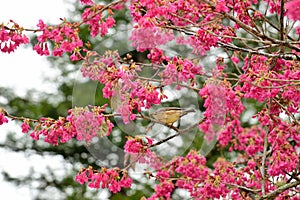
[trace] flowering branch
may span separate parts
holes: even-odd
[[[291,188],[298,186],[300,183],[300,181],[294,181],[296,182],[292,182],[284,185],[280,187],[274,191],[269,193],[269,194],[264,195],[258,199],[264,200],[262,199],[273,199],[283,192]]]

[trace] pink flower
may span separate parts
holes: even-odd
[[[225,3],[224,0],[220,0],[216,5],[216,7],[215,11],[218,12],[225,12],[225,13],[229,11],[229,9],[226,5],[226,1]]]
[[[89,5],[93,5],[95,3],[91,0],[80,0],[81,4]]]
[[[117,181],[113,179],[113,180],[110,181],[110,184],[108,188],[111,192],[116,193],[120,191],[121,190],[121,186],[119,181],[118,183]]]
[[[231,57],[232,62],[235,62],[233,63],[238,64],[239,62],[239,58],[238,58],[234,56]]]
[[[170,172],[163,170],[159,170],[156,175],[156,179],[162,182],[163,181],[169,178],[170,176]]]
[[[174,39],[174,36],[172,31],[167,31],[155,26],[149,27],[150,26],[146,27],[141,26],[143,27],[138,27],[133,30],[131,35],[129,39],[132,41],[132,46],[136,47],[138,51],[146,51],[144,50],[155,48],[159,46],[159,45],[163,45],[170,41]]]
[[[204,28],[198,30],[197,34],[193,35],[188,38],[187,42],[193,49],[193,53],[202,55],[202,56],[206,55],[206,52],[210,50],[211,47],[216,47],[219,39],[217,37],[210,34],[205,31],[204,32]],[[207,30],[212,29],[208,27]]]
[[[165,181],[155,186],[155,194],[149,198],[150,200],[159,199],[160,197],[164,197],[166,198],[162,198],[165,199],[170,200],[171,199],[170,196],[171,198],[171,193],[174,189],[175,188],[174,184],[170,181]]]
[[[101,37],[105,36],[108,32],[108,29],[112,27],[115,23],[115,19],[110,16],[107,17],[105,22],[102,18],[102,13],[97,13],[98,8],[99,9],[102,9],[102,5],[98,5],[88,8],[85,9],[82,15],[82,19],[86,25],[87,24],[88,24],[91,31],[91,33],[90,31],[91,36],[96,37],[100,32]]]
[[[231,88],[227,88],[223,83],[214,82],[212,81],[207,81],[206,85],[199,91],[199,95],[205,99],[204,107],[207,108],[203,115],[207,118],[204,122],[199,125],[199,128],[203,130],[206,134],[207,139],[212,139],[217,130],[212,127],[222,127],[225,123],[225,117],[228,112],[232,113],[232,116],[237,116],[243,111],[241,105],[240,99],[238,99]]]
[[[35,131],[34,131],[30,133],[30,137],[35,140],[39,140],[39,134]]]
[[[22,132],[24,133],[28,133],[28,132],[30,129],[29,122],[25,120],[24,121],[21,127],[22,128]]]
[[[169,61],[170,58],[167,56],[165,56],[163,50],[159,48],[153,48],[155,49],[151,49],[149,54],[147,55],[148,59],[149,59],[153,62],[151,63],[159,64],[164,61]]]
[[[147,147],[151,146],[153,143],[153,139],[150,138],[145,136],[138,136],[140,135],[134,137],[134,138],[129,136],[127,141],[124,146],[124,152],[131,154],[133,160],[135,160],[139,163],[150,164],[150,166],[158,166],[159,164],[157,161],[157,156],[148,148]]]
[[[112,129],[113,125],[109,120],[105,121],[104,122],[104,117],[101,116],[101,113],[96,113],[83,108],[82,109],[78,108],[77,109],[73,111],[71,120],[72,124],[75,128],[77,133],[76,138],[78,140],[85,140],[88,144],[95,136],[99,136],[101,137],[109,135]]]
[[[38,43],[34,46],[34,50],[40,55],[46,55],[46,56],[50,55],[50,53],[47,44],[47,40],[52,41],[55,45],[54,44],[55,47],[53,51],[53,56],[62,56],[65,52],[70,53],[74,52],[76,54],[71,54],[70,59],[73,60],[77,60],[83,57],[81,57],[79,52],[83,46],[83,41],[79,38],[78,31],[73,29],[73,24],[69,22],[65,23],[61,26],[51,27],[47,27],[42,20],[39,20],[38,26],[42,33],[42,34],[38,36],[37,41],[38,39]]]
[[[126,144],[124,146],[124,150],[125,152],[134,154],[142,152],[144,150],[144,146],[140,141],[136,141],[133,137],[132,139],[127,140]]]
[[[81,184],[83,184],[87,182],[88,182],[88,177],[86,176],[86,172],[82,172],[84,173],[80,173],[76,175],[75,180],[77,182]]]
[[[43,21],[43,20],[40,19],[37,25],[35,26],[39,27],[40,30],[44,30],[48,27],[47,26]]]
[[[0,27],[0,51],[5,53],[9,53],[14,52],[14,50],[18,48],[21,44],[25,44],[29,43],[29,40],[27,36],[23,35],[22,36],[22,31],[18,31],[12,30],[9,31],[4,28],[4,25],[1,29],[1,25]]]
[[[121,179],[120,182],[120,186],[126,188],[130,188],[133,181],[132,180],[127,174],[124,174]]]
[[[107,26],[107,28],[109,28],[113,27],[113,26],[115,23],[115,21],[113,17],[109,16],[106,18],[106,22],[105,22]]]
[[[3,113],[0,112],[0,125],[5,124],[3,123],[8,123],[8,120]],[[0,111],[1,111],[1,110],[0,109]]]
[[[107,169],[103,167],[101,170],[95,170],[90,166],[86,169],[81,169],[80,171],[75,178],[75,181],[81,184],[83,184],[89,182],[88,185],[91,188],[99,189],[101,187],[102,189],[106,188],[110,190],[111,192],[116,193],[120,191],[122,187],[127,188],[131,187],[132,181],[132,179],[128,177],[127,171],[125,170],[120,170],[117,168],[111,169]],[[122,177],[120,181],[120,178],[120,177],[122,173]]]
[[[78,61],[79,59],[80,57],[81,59],[81,56],[75,52],[72,54],[71,53],[70,60],[73,61]]]
[[[296,20],[300,20],[300,11],[299,13],[300,7],[300,0],[293,0],[289,2],[286,5],[287,13],[286,13],[289,18],[296,21]]]
[[[46,55],[46,56],[50,55],[50,54],[47,43],[39,43],[35,45],[33,49],[40,55],[43,56],[41,55]]]
[[[122,105],[118,108],[118,112],[120,113],[123,120],[124,124],[129,124],[130,122],[130,115],[132,114],[130,108],[130,106],[128,105]]]

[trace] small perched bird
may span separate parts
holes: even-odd
[[[153,118],[161,122],[166,124],[171,125],[178,120],[183,116],[191,112],[195,112],[195,110],[193,109],[189,109],[174,107],[164,107],[166,108],[162,108],[151,114]]]

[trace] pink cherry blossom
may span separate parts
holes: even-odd
[[[286,13],[289,18],[296,21],[296,20],[300,20],[300,15],[299,11],[300,7],[300,0],[292,0],[288,2],[285,7],[286,7],[287,11],[287,13]]]
[[[79,1],[83,4],[89,5],[93,5],[95,3],[91,0],[81,0]]]
[[[0,112],[0,125],[5,124],[3,123],[8,123],[8,120],[4,114]],[[0,111],[1,111],[1,110],[0,109]]]
[[[28,132],[30,129],[29,122],[25,120],[24,121],[21,127],[22,128],[22,132],[24,133],[28,133]]]
[[[15,30],[7,30],[4,26],[0,24],[0,51],[4,53],[10,53],[15,51],[21,44],[25,44],[29,43],[29,38],[25,35],[22,34],[22,32]]]
[[[116,193],[120,191],[122,187],[127,188],[131,187],[132,181],[132,180],[128,175],[127,171],[123,170],[122,172],[119,168],[109,169],[103,168],[99,171],[100,170],[94,170],[90,165],[90,167],[86,169],[84,168],[80,170],[80,171],[75,178],[75,181],[79,183],[79,184],[83,184],[88,182],[89,187],[97,189],[102,188],[106,188],[110,191],[114,193]],[[121,179],[118,177],[122,176],[122,178]]]

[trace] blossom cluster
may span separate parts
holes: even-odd
[[[80,0],[81,3],[87,5],[92,5],[95,3],[91,0]]]
[[[69,115],[66,117],[61,117],[57,120],[49,118],[42,118],[33,123],[38,123],[35,127],[33,131],[29,135],[35,140],[39,140],[41,136],[44,138],[44,141],[53,145],[57,145],[60,143],[64,143],[74,138],[81,141],[83,140],[89,143],[95,136],[101,137],[108,136],[112,130],[113,126],[114,126],[108,119],[103,116],[103,109],[105,106],[101,107],[95,107],[90,110],[88,107],[82,108],[76,108],[69,110]],[[22,126],[22,133],[27,133],[31,130],[30,123],[31,119],[24,119]]]
[[[129,167],[129,166],[134,170],[135,170],[135,166],[137,163],[142,164],[144,164],[155,170],[156,170],[160,169],[163,165],[164,163],[163,159],[158,156],[155,152],[150,149],[152,147],[153,143],[153,139],[149,137],[142,135],[138,135],[134,137],[129,136],[128,135],[127,140],[124,146],[125,157],[124,162],[125,166]]]
[[[287,13],[286,13],[288,17],[296,21],[296,20],[300,20],[300,16],[299,12],[300,6],[300,1],[298,0],[291,0],[293,1],[289,1],[286,5]]]
[[[134,154],[145,153],[143,152],[148,152],[150,151],[147,147],[152,145],[153,141],[154,140],[150,138],[145,136],[135,136],[134,138],[129,136],[127,139],[126,144],[124,146],[124,151],[128,153]]]
[[[88,183],[89,188],[93,188],[97,189],[102,188],[102,189],[106,188],[110,191],[114,193],[120,192],[122,188],[130,188],[132,183],[132,179],[128,176],[128,174],[126,170],[121,170],[117,168],[111,169],[107,169],[103,167],[100,171],[98,170],[94,170],[90,165],[89,167],[85,169],[85,168],[81,169],[80,171],[75,178],[75,182],[76,181],[81,184]]]
[[[52,54],[54,56],[61,56],[65,53],[70,53],[70,60],[75,61],[84,59],[82,54],[85,50],[83,42],[79,36],[80,31],[79,27],[81,24],[76,23],[72,23],[65,20],[58,26],[48,26],[40,19],[37,25],[38,29],[37,28],[36,32],[43,32],[37,37],[38,43],[34,45],[34,50],[40,55],[44,55],[48,56],[50,53],[47,41],[53,42],[54,46]],[[101,37],[108,33],[108,29],[114,26],[115,22],[114,18],[112,17],[113,13],[110,9],[110,14],[104,21],[102,18],[103,6],[95,4],[91,1],[81,1],[81,3],[91,6],[84,9],[82,16],[82,23],[87,24],[90,29],[90,33],[94,38],[100,33]]]
[[[72,109],[72,113],[69,113],[68,119],[76,129],[77,134],[76,135],[76,139],[79,140],[84,140],[88,143],[96,136],[100,137],[109,136],[114,126],[103,114],[104,109],[105,105],[101,107],[93,107],[91,111],[86,107],[87,108],[76,108]]]
[[[241,82],[243,83],[243,87],[236,89],[244,94],[244,98],[251,98],[255,99],[260,102],[263,102],[270,98],[276,98],[281,95],[282,99],[278,102],[288,108],[285,110],[276,103],[271,106],[271,113],[278,115],[281,111],[293,113],[297,113],[297,108],[300,102],[298,86],[297,81],[300,77],[299,68],[299,63],[292,61],[287,61],[282,59],[278,59],[274,64],[272,59],[268,59],[264,56],[253,56],[251,60],[245,59],[245,63],[243,68],[247,73],[242,74],[240,77]],[[251,64],[249,69],[249,61]]]
[[[206,165],[206,159],[197,152],[192,150],[184,157],[181,156],[174,159],[165,164],[162,168],[158,170],[154,176],[159,183],[155,187],[155,193],[147,199],[152,200],[160,198],[171,199],[171,194],[175,188],[183,189],[188,191],[193,199],[224,198],[228,195],[230,195],[236,199],[244,199],[239,189],[231,186],[235,184],[244,185],[243,181],[247,180],[240,171],[236,170],[233,164],[222,159],[217,160],[214,165],[214,170],[209,169]]]
[[[183,59],[179,57],[176,56],[171,59],[170,60],[166,66],[166,68],[162,71],[160,75],[163,81],[163,84],[168,85],[170,85],[174,83],[189,83],[193,86],[196,82],[196,76],[202,74],[202,66],[194,64],[191,60],[187,59]]]
[[[261,182],[262,178],[259,169],[260,165],[258,156],[253,158],[258,160],[249,160],[243,168],[236,168],[235,164],[229,162],[222,158],[218,158],[216,162],[213,165],[213,170],[206,166],[206,159],[197,152],[192,150],[184,157],[182,156],[175,158],[167,163],[161,168],[156,170],[158,171],[154,174],[150,174],[159,182],[155,187],[155,193],[150,197],[148,199],[152,200],[160,198],[171,199],[171,195],[176,188],[183,189],[189,192],[190,196],[194,199],[206,199],[210,198],[215,199],[227,198],[240,200],[247,199],[254,199],[256,192],[261,190]],[[269,192],[276,190],[279,186],[273,185],[266,181],[266,191]],[[277,199],[281,199],[288,196],[288,192],[282,192]],[[281,179],[282,182],[287,181],[287,179]],[[297,197],[293,197],[292,199],[297,199]],[[275,183],[280,183],[280,181]],[[250,190],[245,190],[246,188]]]
[[[268,159],[268,173],[272,176],[285,175],[286,172],[290,172],[297,168],[299,162],[298,151],[299,146],[298,141],[299,126],[295,125],[291,125],[285,122],[278,118],[278,119],[270,121],[269,125],[270,129],[268,140],[271,146],[273,151],[271,155]],[[293,141],[297,144],[293,144],[292,140]]]
[[[132,46],[137,48],[136,49],[139,51],[144,51],[146,50],[155,48],[159,46],[159,45],[163,45],[167,43],[168,41],[172,41],[174,37],[173,32],[168,30],[164,30],[161,28],[154,26],[156,25],[151,25],[151,23],[149,23],[150,20],[145,22],[148,22],[141,24],[141,27],[135,27],[129,39],[132,41]]]
[[[124,152],[128,155],[130,155],[130,159],[132,162],[141,163],[145,163],[149,164],[149,162],[147,163],[148,158],[150,158],[153,152],[147,147],[150,147],[153,143],[153,139],[146,136],[138,136],[140,135],[133,137],[127,137],[127,140],[124,146]]]
[[[34,45],[34,50],[40,55],[46,55],[46,56],[50,55],[50,53],[47,42],[48,40],[54,43],[54,46],[52,55],[55,56],[61,56],[65,53],[69,53],[72,54],[70,57],[71,60],[77,60],[82,58],[81,53],[80,55],[80,50],[83,46],[83,43],[78,34],[78,29],[74,27],[76,27],[76,25],[69,22],[62,22],[60,25],[56,26],[48,26],[41,20],[40,19],[38,25],[37,23],[38,31],[42,32],[42,34],[38,36],[37,41],[38,39],[38,43]]]
[[[205,55],[207,51],[209,51],[211,47],[216,47],[219,39],[216,35],[230,35],[234,36],[232,29],[225,26],[216,26],[212,23],[209,23],[209,25],[203,26],[191,35],[187,34],[187,37],[182,36],[174,36],[174,30],[189,26],[197,26],[200,16],[202,19],[200,24],[206,24],[206,22],[212,20],[216,17],[208,11],[213,9],[217,12],[228,12],[229,10],[226,4],[233,6],[229,3],[222,0],[216,3],[216,6],[212,8],[204,3],[200,3],[193,1],[186,1],[180,0],[178,1],[165,1],[161,2],[149,1],[132,1],[130,9],[133,20],[137,22],[137,24],[134,29],[130,38],[133,46],[137,47],[137,50],[142,51],[149,49],[158,48],[159,46],[175,39],[178,44],[184,44],[189,45],[194,49],[193,52],[197,54]],[[232,41],[228,38],[221,41],[228,42]],[[217,34],[215,35],[210,34],[214,32]],[[182,29],[181,33],[186,33]]]
[[[25,44],[29,43],[29,39],[26,35],[22,34],[23,28],[21,27],[16,23],[12,21],[10,22],[14,24],[9,28],[8,27],[1,24],[0,25],[0,51],[4,53],[10,53],[15,51],[21,44]]]
[[[115,51],[116,52],[107,51],[105,55],[100,56],[95,52],[88,52],[81,69],[82,74],[105,85],[102,91],[105,98],[119,98],[121,103],[121,104],[117,106],[116,111],[121,114],[124,123],[126,124],[135,119],[136,115],[132,112],[136,111],[141,112],[141,108],[150,108],[154,104],[159,104],[161,100],[159,91],[151,84],[139,79],[137,72],[140,70],[139,66],[134,64],[134,63],[128,66],[127,64],[122,64],[120,58],[119,54]]]
[[[105,21],[102,18],[102,13],[103,7],[104,6],[95,4],[94,6],[89,7],[85,9],[82,15],[82,20],[84,23],[89,25],[90,32],[91,36],[95,37],[100,33],[101,36],[103,36],[107,34],[108,33],[108,29],[112,27],[115,23],[115,21],[113,17],[112,16],[108,16]],[[110,15],[112,15],[113,14],[111,10],[110,11]]]
[[[234,93],[229,82],[222,82],[212,79],[206,80],[206,84],[199,92],[200,96],[205,99],[204,107],[207,109],[204,113],[205,121],[198,126],[206,135],[207,139],[212,139],[216,134],[217,138],[221,145],[225,146],[233,139],[232,135],[240,136],[243,128],[240,125],[239,118],[241,114],[245,109],[241,101],[241,98]]]
[[[212,138],[214,133],[218,130],[214,130],[213,126],[223,126],[225,122],[225,117],[226,119],[228,109],[226,107],[226,98],[225,94],[226,88],[221,84],[223,83],[218,83],[218,81],[208,80],[205,86],[199,91],[199,95],[203,98],[205,99],[204,107],[206,108],[204,115],[206,118],[204,122],[199,125],[199,128],[203,131],[209,135],[208,138]]]

